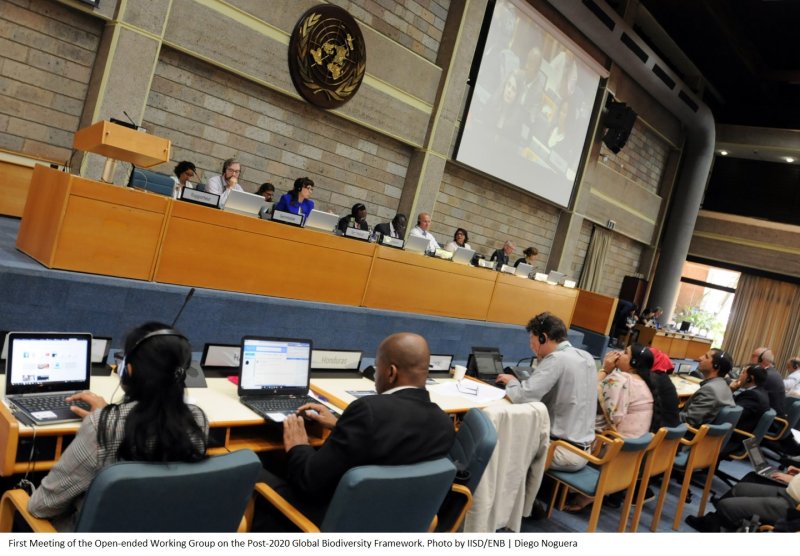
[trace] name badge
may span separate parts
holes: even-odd
[[[272,220],[296,226],[302,226],[303,217],[302,215],[281,211],[273,211]]]
[[[364,241],[368,241],[370,236],[370,230],[364,230],[353,228],[348,227],[345,230],[344,236],[352,238],[357,239]]]
[[[200,191],[186,187],[181,190],[180,200],[186,201],[211,207],[218,208],[220,196],[216,194]]]

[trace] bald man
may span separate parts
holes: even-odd
[[[403,465],[440,458],[448,454],[455,437],[452,421],[431,399],[425,387],[431,355],[426,340],[417,334],[400,333],[387,337],[379,346],[376,357],[375,388],[378,394],[357,399],[349,405],[338,420],[323,404],[307,404],[299,409],[300,414],[313,409],[316,413],[306,413],[307,418],[332,431],[318,451],[310,446],[303,419],[292,415],[284,423],[284,443],[287,454],[287,485],[278,485],[272,480],[266,481],[318,525],[342,475],[352,467],[367,465]]]

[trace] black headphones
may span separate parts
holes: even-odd
[[[763,361],[763,357],[767,350],[766,349],[760,353],[759,354],[757,358],[757,362],[760,363]]]
[[[534,326],[535,328],[535,332],[538,336],[538,340],[540,344],[546,343],[547,337],[543,329],[545,328],[545,317],[538,317]]]
[[[712,368],[716,370],[718,370],[720,366],[720,361],[721,363],[722,359],[726,354],[724,350],[719,350],[712,358]]]
[[[796,358],[793,358],[789,360],[793,370],[797,370],[800,369],[800,359]]]
[[[176,330],[171,328],[167,328],[150,332],[139,339],[129,351],[125,353],[119,367],[118,373],[121,379],[126,376],[126,372],[127,361],[137,350],[143,343],[152,338],[157,337],[170,336],[177,337],[185,341],[188,347],[190,345],[189,340],[183,334]],[[181,366],[177,367],[175,371],[175,377],[176,381],[181,381],[185,379],[186,371],[191,366],[191,348],[189,347],[189,360],[184,362]]]
[[[631,349],[631,358],[629,364],[630,362],[631,367],[636,368],[639,363],[639,359],[643,354],[645,349],[646,349],[643,345],[638,351],[638,353],[633,353],[633,349]]]

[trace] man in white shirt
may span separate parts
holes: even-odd
[[[547,408],[550,418],[550,439],[563,440],[588,453],[595,436],[594,431],[597,403],[597,372],[593,357],[585,351],[573,347],[567,339],[567,328],[563,321],[554,315],[544,312],[531,319],[526,328],[530,335],[530,345],[540,364],[523,383],[510,374],[499,374],[496,382],[505,384],[507,397],[514,403],[541,401]],[[555,451],[550,468],[562,471],[576,471],[585,466],[588,460],[560,446]]]
[[[429,242],[428,252],[434,252],[441,247],[440,246],[432,234],[428,232],[431,222],[431,218],[430,214],[426,212],[419,213],[417,224],[411,231],[412,236],[427,238]]]
[[[786,393],[788,395],[796,397],[800,397],[800,357],[796,356],[787,361],[787,376],[783,380]]]
[[[239,177],[241,173],[241,166],[239,162],[234,159],[228,159],[224,161],[221,175],[214,176],[209,179],[205,187],[205,192],[216,194],[220,196],[219,204],[220,208],[224,207],[231,190],[243,191],[242,187],[238,184]]]

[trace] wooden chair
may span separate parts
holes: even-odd
[[[637,532],[646,493],[651,479],[656,476],[663,474],[656,505],[651,526],[652,531],[656,532],[668,489],[670,477],[678,447],[687,430],[685,423],[673,428],[662,427],[658,430],[646,450],[644,462],[640,476],[640,483],[634,512],[630,528],[631,532]]]
[[[794,398],[787,396],[785,402],[786,417],[775,417],[774,424],[780,428],[770,431],[764,436],[764,447],[771,451],[778,453],[778,459],[780,459],[780,454],[782,451],[780,443],[792,434],[792,429],[796,428],[800,422],[800,399]]]
[[[447,457],[434,460],[410,465],[388,466],[363,466],[350,469],[342,477],[336,489],[320,526],[315,524],[266,483],[256,483],[255,492],[264,497],[303,532],[431,532],[436,526],[436,514],[452,484],[457,469]]]
[[[719,470],[719,462],[724,459],[741,461],[747,458],[747,451],[741,443],[735,444],[729,442],[727,446],[721,452],[715,474],[719,478],[729,486],[733,486],[739,480],[723,471]],[[756,445],[760,444],[776,417],[776,410],[769,408],[760,418],[752,432],[739,429],[734,429],[732,436],[736,436],[744,438],[754,438]]]
[[[559,510],[563,510],[567,494],[570,489],[594,498],[587,532],[595,531],[605,495],[627,490],[621,511],[621,517],[618,531],[623,532],[626,526],[639,469],[646,450],[653,438],[652,434],[648,433],[642,437],[630,439],[600,435],[596,437],[602,448],[602,456],[589,454],[566,442],[558,440],[551,443],[548,452],[546,465],[549,469],[556,446],[560,446],[588,460],[589,464],[574,473],[547,469],[546,474],[556,481],[548,512],[548,519],[551,514],[560,490]]]
[[[440,532],[457,532],[463,524],[465,517],[473,502],[473,495],[483,475],[497,443],[497,431],[487,416],[479,409],[474,408],[465,413],[449,455],[463,476],[463,483],[453,485],[438,512],[438,522],[436,530]]]
[[[120,462],[103,469],[92,482],[85,496],[75,527],[75,532],[234,532],[239,529],[262,465],[255,453],[250,450],[241,450],[194,463],[164,463]],[[33,517],[27,510],[29,497],[26,491],[15,489],[6,492],[0,502],[0,532],[11,532],[15,513],[19,513],[35,532],[55,532],[50,521]]]
[[[705,469],[709,471],[703,487],[703,493],[698,511],[698,516],[704,515],[705,509],[714,475],[711,471],[715,468],[721,448],[733,427],[729,422],[718,425],[702,425],[699,430],[687,425],[687,430],[695,435],[692,439],[681,438],[680,443],[689,449],[678,453],[674,462],[674,466],[683,472],[683,481],[673,522],[673,530],[678,530],[691,480],[692,474],[696,471]]]

